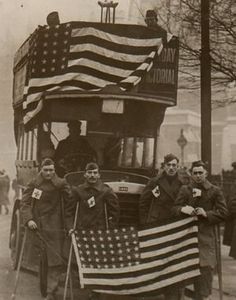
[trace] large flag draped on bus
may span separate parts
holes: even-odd
[[[174,284],[185,284],[189,283],[197,276],[199,276],[199,255],[197,234],[198,230],[196,220],[193,216],[184,219],[178,220],[156,227],[151,227],[141,230],[137,230],[133,227],[105,230],[84,230],[76,231],[72,236],[72,242],[78,266],[80,282],[81,288],[88,288],[98,292],[122,295],[139,295],[141,296],[161,293],[163,288],[170,287]]]
[[[26,114],[25,122],[27,123],[30,119],[42,109],[42,103],[43,95],[47,92],[76,91],[85,91],[96,92],[109,85],[116,85],[120,90],[125,91],[129,90],[140,82],[145,73],[152,67],[155,55],[161,52],[162,48],[162,36],[154,37],[150,35],[135,35],[134,31],[130,30],[126,27],[122,32],[118,32],[115,26],[100,27],[91,23],[88,25],[77,22],[71,22],[52,27],[44,26],[39,28],[32,36],[29,43],[29,62],[27,74],[27,80],[24,92],[25,96],[24,106]]]

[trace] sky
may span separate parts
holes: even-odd
[[[36,29],[38,25],[42,25],[46,24],[46,17],[50,12],[55,10],[59,12],[60,19],[61,23],[72,21],[91,21],[100,22],[100,8],[96,0],[5,0],[0,0],[0,40],[1,42],[0,53],[0,139],[1,143],[0,148],[0,169],[4,168],[13,177],[15,173],[14,163],[16,150],[13,132],[13,120],[12,97],[12,81],[13,83],[12,68],[14,54],[27,37]],[[117,0],[119,3],[116,12],[116,23],[143,23],[143,18],[140,12],[140,8],[144,11],[152,6],[152,0]]]

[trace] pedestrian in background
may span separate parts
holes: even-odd
[[[29,184],[23,195],[21,207],[21,213],[23,222],[30,230],[38,232],[42,238],[41,241],[44,245],[43,245],[46,252],[48,264],[47,300],[52,300],[56,299],[55,296],[59,283],[62,271],[63,259],[62,260],[63,252],[63,245],[65,236],[63,214],[63,201],[69,201],[70,195],[70,190],[68,185],[65,180],[58,177],[55,173],[55,165],[53,159],[47,158],[42,161],[40,173]]]
[[[7,214],[9,213],[9,209],[8,207],[10,203],[9,200],[9,195],[10,183],[10,179],[8,175],[7,175],[5,170],[4,169],[0,171],[0,215],[2,212],[2,207],[6,208],[5,209],[5,214]]]
[[[229,246],[230,248],[229,252],[229,256],[235,259],[236,259],[236,162],[233,162],[232,165],[233,168],[232,173],[232,183],[230,186],[229,191],[227,197],[227,204],[229,212],[229,216],[225,224],[224,236],[223,240],[223,244]]]
[[[201,161],[193,162],[190,170],[191,174],[191,182],[187,185],[182,186],[175,202],[174,212],[177,216],[186,215],[196,215],[199,221],[198,226],[199,256],[200,254],[200,277],[196,278],[194,283],[195,293],[195,299],[198,300],[208,299],[212,292],[213,271],[216,264],[216,248],[215,250],[216,240],[214,226],[227,218],[228,212],[225,199],[220,188],[210,183],[207,179],[207,172],[205,164]]]
[[[182,185],[182,183],[178,176],[179,160],[174,154],[167,154],[164,158],[163,171],[155,177],[151,179],[145,188],[140,198],[139,205],[139,216],[140,224],[152,223],[167,220],[173,218],[173,212],[172,210],[175,203],[175,200]],[[175,286],[170,286],[172,287],[168,287],[164,293],[166,300],[178,300],[182,299],[183,295],[183,290]]]

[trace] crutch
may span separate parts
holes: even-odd
[[[105,223],[106,229],[109,229],[108,214],[107,210],[107,206],[105,202],[104,204],[104,208],[105,218]]]
[[[69,280],[70,277],[70,286],[72,282],[72,280],[70,274],[71,265],[72,255],[72,241],[70,245],[70,246],[68,262],[67,266],[67,270],[65,284],[64,291],[63,300],[66,300],[68,284]],[[75,230],[77,221],[79,206],[79,202],[77,202],[75,216],[73,226],[73,230]]]
[[[14,300],[16,296],[17,286],[18,288],[19,275],[22,261],[25,245],[27,234],[27,228],[25,228],[25,230],[23,238],[21,247],[20,252],[19,258],[17,266],[16,274],[15,283],[12,295],[11,294],[11,299]]]
[[[223,300],[223,290],[222,273],[222,268],[221,251],[221,245],[220,230],[220,226],[219,224],[215,226],[215,240],[216,246],[215,244],[216,251],[217,269],[218,280],[219,288],[219,299],[222,300]]]

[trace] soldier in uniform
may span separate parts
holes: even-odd
[[[84,176],[85,178],[85,182],[77,187],[73,191],[73,196],[74,202],[72,202],[67,206],[65,211],[67,227],[69,230],[73,228],[73,223],[75,216],[76,206],[79,201],[79,209],[78,211],[76,228],[81,229],[99,229],[113,228],[118,225],[120,209],[118,199],[116,195],[110,187],[102,182],[100,178],[99,166],[95,162],[91,162],[86,165]],[[95,293],[90,293],[90,299],[97,299],[99,294]]]
[[[201,161],[196,161],[192,163],[191,170],[191,176],[192,182],[181,187],[179,194],[175,202],[174,212],[177,216],[186,215],[196,215],[199,221],[198,238],[199,243],[200,267],[201,276],[196,279],[194,284],[196,296],[195,299],[199,300],[210,299],[211,292],[212,288],[213,272],[216,263],[215,242],[215,237],[214,226],[226,219],[228,213],[225,200],[222,192],[219,187],[212,184],[206,179],[207,175],[206,165]]]
[[[86,163],[93,160],[96,161],[96,152],[92,148],[88,142],[85,137],[81,136],[81,122],[77,120],[68,121],[69,135],[66,139],[60,141],[56,149],[55,153],[55,157],[57,173],[61,178],[68,172],[82,170],[85,168]]]
[[[165,220],[170,218],[172,214],[172,208],[174,204],[180,188],[182,185],[182,183],[178,176],[178,167],[179,159],[175,155],[171,154],[167,154],[164,158],[163,171],[162,173],[151,179],[145,188],[140,198],[139,207],[139,211],[140,223],[142,224]]]
[[[100,174],[98,164],[91,162],[86,165],[84,176],[86,178],[84,183],[73,189],[73,200],[66,208],[66,220],[68,229],[73,228],[73,222],[76,204],[79,202],[79,212],[77,218],[77,223],[76,228],[82,228],[87,229],[96,228],[104,229],[107,227],[112,228],[118,225],[119,215],[119,204],[118,199],[116,195],[110,187],[102,182],[100,178]]]
[[[51,158],[46,158],[42,161],[41,170],[37,176],[28,186],[23,195],[21,210],[22,218],[24,223],[30,230],[31,235],[34,240],[38,240],[38,244],[43,243],[44,249],[46,252],[48,263],[48,275],[47,300],[51,300],[55,299],[55,294],[58,287],[60,277],[62,270],[62,266],[63,262],[62,258],[63,243],[65,234],[64,230],[63,213],[63,207],[62,198],[65,202],[70,200],[70,192],[69,187],[64,179],[60,179],[55,173],[55,168],[54,163]],[[44,240],[40,240],[36,235],[37,230]],[[28,257],[33,257],[33,253],[28,253]],[[32,244],[31,250],[35,251],[35,249]]]
[[[174,216],[172,211],[175,201],[175,200],[182,185],[182,183],[178,176],[178,169],[179,159],[175,155],[171,154],[167,154],[164,158],[163,171],[161,174],[151,179],[145,188],[140,198],[139,205],[139,219],[141,224],[151,223],[156,222],[163,221],[169,219]],[[182,298],[183,291],[174,286],[169,289],[167,288],[164,294],[166,300],[178,300]]]

